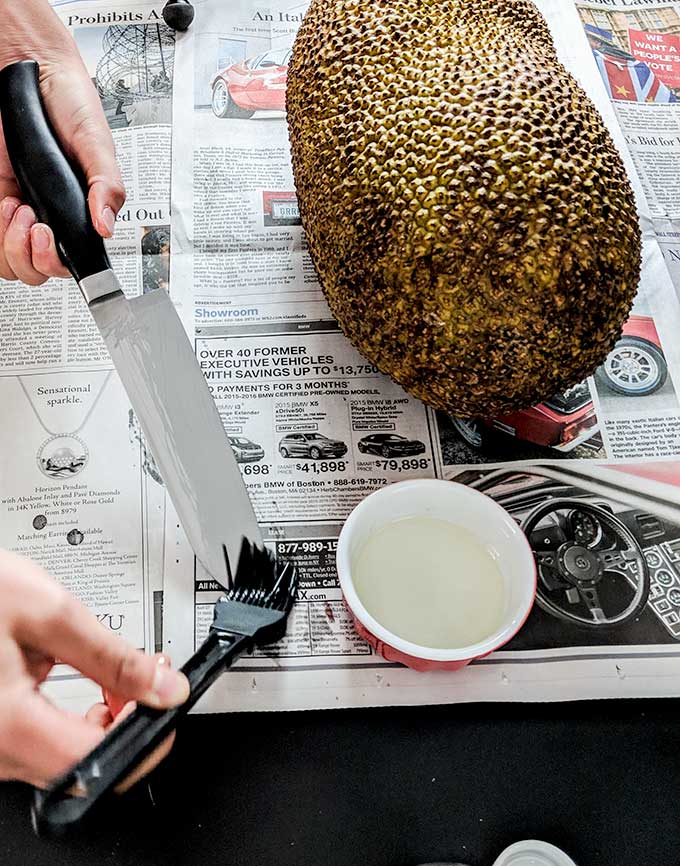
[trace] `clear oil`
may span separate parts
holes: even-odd
[[[393,521],[374,533],[357,551],[352,564],[352,577],[357,594],[367,611],[382,625],[397,636],[424,647],[445,649],[461,647],[477,643],[494,634],[502,623],[505,605],[504,580],[493,554],[473,533],[451,522],[430,517],[412,517]]]

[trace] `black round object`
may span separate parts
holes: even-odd
[[[568,542],[562,546],[558,552],[558,560],[561,573],[570,581],[577,585],[581,583],[596,583],[601,579],[604,571],[602,564],[595,553],[584,547]]]
[[[651,579],[645,556],[631,530],[604,507],[573,498],[566,497],[547,500],[536,507],[522,520],[521,527],[529,540],[537,563],[539,579],[537,586],[536,602],[539,607],[556,618],[593,628],[615,626],[635,619],[646,604],[649,596]],[[578,511],[592,518],[614,538],[613,547],[602,547],[600,541],[593,549],[574,543],[574,521],[561,521],[564,541],[555,555],[541,539],[545,532],[538,529],[539,524],[548,517],[562,511]],[[597,585],[606,575],[627,573],[630,563],[634,564],[638,579],[634,597],[628,607],[614,616],[605,616],[600,605]],[[555,602],[552,592],[571,588],[577,589],[580,601],[588,608],[590,616],[582,616]],[[660,570],[654,577],[659,584]]]
[[[595,373],[595,380],[615,393],[637,397],[645,396],[656,392],[665,384],[668,373],[667,363],[664,355],[660,348],[647,340],[631,335],[624,335],[616,344],[604,363]]]
[[[189,0],[167,0],[162,12],[163,19],[168,26],[174,30],[183,32],[187,30],[193,21],[195,13],[194,7]]]

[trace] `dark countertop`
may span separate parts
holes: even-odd
[[[18,785],[0,785],[0,865],[5,866],[174,866],[415,866],[418,862],[458,859],[473,866],[491,866],[504,847],[521,838],[540,838],[564,848],[580,866],[669,866],[680,861],[680,827],[676,797],[680,792],[680,700],[657,701],[607,701],[554,705],[487,705],[274,714],[195,716],[183,722],[173,754],[151,777],[152,802],[145,782],[101,811],[75,835],[47,842],[33,837],[29,819],[29,788]]]

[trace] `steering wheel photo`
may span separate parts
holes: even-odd
[[[617,626],[630,621],[642,611],[648,599],[650,588],[650,577],[644,554],[633,533],[616,517],[605,508],[574,498],[556,498],[540,504],[525,517],[521,524],[533,550],[538,572],[536,601],[540,608],[560,619],[589,627]],[[622,611],[607,616],[599,597],[619,574],[633,582],[634,597]],[[564,590],[567,604],[576,606],[580,603],[586,607],[587,615],[581,615],[555,603],[554,592]],[[550,517],[549,525],[544,523]]]

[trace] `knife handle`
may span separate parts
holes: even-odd
[[[60,835],[84,817],[101,797],[119,783],[169,735],[180,718],[187,714],[189,710],[227,667],[243,652],[252,646],[252,638],[223,632],[211,631],[205,641],[181,669],[190,682],[190,695],[186,702],[178,707],[166,710],[160,710],[140,705],[125,719],[113,728],[94,750],[44,791],[36,790],[32,810],[33,827],[39,835]]]
[[[58,251],[63,262],[79,283],[85,278],[112,268],[102,239],[92,225],[87,198],[87,186],[80,170],[72,165],[63,150],[46,114],[39,86],[39,65],[33,60],[24,60],[9,65],[0,70],[0,112],[7,151],[22,194],[34,210],[39,221],[48,225],[53,230]]]

